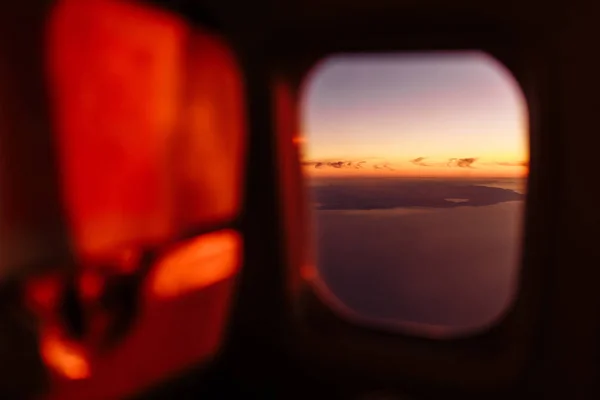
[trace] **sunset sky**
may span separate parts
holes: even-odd
[[[446,176],[481,176],[512,177],[525,175],[528,169],[523,166],[528,160],[527,106],[520,88],[510,73],[492,57],[480,52],[440,52],[394,55],[345,55],[331,57],[317,65],[306,79],[301,104],[301,129],[304,137],[303,154],[306,170],[312,175],[359,175]]]

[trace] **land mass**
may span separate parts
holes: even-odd
[[[336,182],[312,187],[312,198],[316,209],[323,210],[367,210],[388,209],[409,207],[452,208],[468,206],[487,206],[505,202],[524,200],[525,195],[505,188],[478,185],[457,181],[429,181],[395,180],[373,184],[348,180],[340,180]]]

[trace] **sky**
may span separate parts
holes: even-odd
[[[524,176],[527,172],[528,152],[528,126],[526,102],[518,84],[508,70],[494,58],[482,52],[433,52],[374,55],[337,55],[323,60],[311,71],[304,83],[301,101],[301,130],[303,138],[302,152],[306,170],[312,175],[361,175],[440,176],[485,176],[508,177]]]

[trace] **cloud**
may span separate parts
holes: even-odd
[[[342,169],[361,169],[366,161],[355,161],[339,160],[334,161],[308,161],[302,162],[303,166],[312,166],[317,169],[329,168]]]
[[[425,158],[425,157],[418,157],[409,161],[414,164],[419,166],[423,166],[427,167],[433,165],[424,162]]]
[[[529,166],[529,162],[527,161],[521,161],[519,162],[498,162],[495,164],[502,166],[520,166],[525,167]]]
[[[446,165],[449,167],[471,168],[473,168],[472,164],[474,164],[477,160],[477,158],[450,158],[447,163]]]
[[[356,160],[338,159],[303,161],[302,166],[312,167],[316,169],[368,169],[396,171],[391,163],[380,157],[369,157]],[[492,161],[486,162],[481,162],[477,157],[459,158],[449,158],[446,162],[440,161],[431,162],[429,158],[420,156],[408,161],[414,165],[424,167],[443,167],[443,166],[455,168],[475,168],[474,164],[485,166],[489,166],[524,167],[529,167],[529,161],[505,162],[496,162]]]
[[[391,167],[390,166],[388,162],[386,162],[382,164],[376,164],[372,167],[375,169],[383,170],[383,169],[387,170],[394,171],[395,169]]]

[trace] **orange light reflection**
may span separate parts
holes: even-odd
[[[308,282],[312,282],[318,278],[318,273],[314,265],[310,264],[306,264],[308,265],[303,265],[301,268],[301,275],[304,280]]]
[[[159,260],[150,279],[150,287],[153,294],[163,298],[176,297],[191,291],[205,287],[225,279],[234,275],[240,265],[242,237],[235,231],[229,229],[217,232],[203,235],[179,246]]]
[[[42,333],[40,348],[42,356],[45,362],[53,371],[66,378],[74,380],[79,379],[84,379],[90,376],[91,373],[89,363],[82,348],[64,339],[55,330],[49,330]]]
[[[59,276],[43,276],[45,277],[33,278],[27,283],[26,290],[26,301],[29,307],[36,312],[45,315],[50,312],[57,303],[63,285]]]

